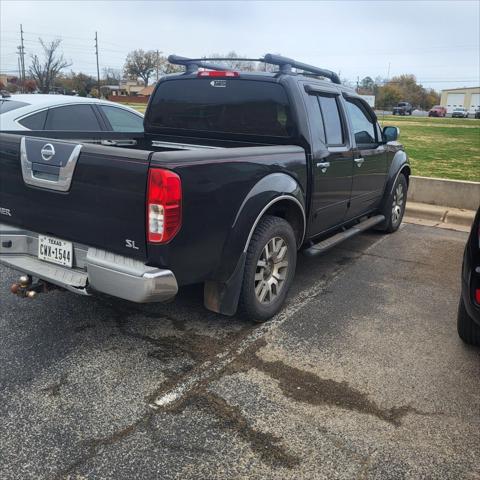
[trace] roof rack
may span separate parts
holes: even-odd
[[[198,70],[198,68],[203,68],[224,71],[226,67],[221,65],[208,63],[210,61],[249,61],[262,62],[267,64],[271,64],[279,66],[279,72],[285,74],[292,74],[292,68],[301,70],[308,73],[328,78],[335,84],[341,84],[339,76],[333,71],[316,67],[296,61],[296,60],[274,54],[267,54],[262,58],[210,58],[192,59],[175,55],[170,55],[167,60],[173,64],[186,66],[186,73],[192,73]]]

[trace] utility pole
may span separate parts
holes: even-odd
[[[20,50],[20,58],[21,74],[20,76],[22,84],[22,92],[24,92],[25,72],[25,58],[24,60],[25,53],[24,46],[23,27],[21,23],[20,25],[20,34],[21,44],[19,48]]]
[[[160,51],[156,50],[156,81],[158,84],[159,76],[159,52]]]
[[[96,31],[95,34],[95,43],[96,55],[97,75],[97,81],[98,93],[99,97],[101,96],[100,83],[99,63],[98,48],[98,36]]]

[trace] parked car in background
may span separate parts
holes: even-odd
[[[470,234],[465,250],[462,269],[462,289],[458,312],[458,318],[457,327],[459,336],[464,342],[474,345],[480,345],[480,208],[479,206]]]
[[[453,110],[452,114],[452,118],[468,118],[468,110],[462,107],[457,107]]]
[[[480,107],[476,109],[475,112],[474,117],[475,115],[475,119],[480,119]]]
[[[438,105],[435,105],[429,110],[428,115],[430,117],[445,117],[447,112],[446,108],[442,106]]]
[[[116,132],[143,132],[143,115],[132,108],[104,100],[72,96],[41,94],[18,94],[0,98],[0,130],[5,131],[32,130],[40,131],[44,130],[61,131],[82,131],[93,132],[97,131]]]
[[[393,115],[404,115],[409,114],[407,115],[412,115],[413,110],[413,106],[410,103],[406,102],[399,102],[393,109]]]

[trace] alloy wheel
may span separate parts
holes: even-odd
[[[267,242],[262,251],[257,262],[255,276],[255,293],[259,302],[263,304],[269,304],[277,298],[283,287],[286,279],[289,265],[287,256],[288,250],[287,244],[283,238],[279,237],[274,237]]]
[[[392,206],[392,224],[397,225],[401,219],[402,215],[403,208],[404,202],[404,195],[403,186],[400,182],[396,188],[394,194]]]

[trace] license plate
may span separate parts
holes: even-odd
[[[38,242],[38,258],[42,260],[71,268],[73,259],[73,247],[71,242],[66,241],[49,236],[39,235]]]

